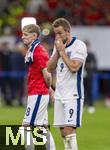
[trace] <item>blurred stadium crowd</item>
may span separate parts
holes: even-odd
[[[14,99],[17,98],[18,98],[18,103],[19,105],[23,105],[23,99],[25,92],[25,81],[26,67],[24,63],[24,53],[22,45],[21,45],[17,43],[15,48],[14,49],[10,49],[9,47],[9,43],[7,42],[2,42],[2,44],[0,46],[0,89],[1,91],[0,96],[2,96],[4,100],[7,105],[12,105]]]
[[[21,39],[21,25],[20,25],[22,17],[35,17],[37,20],[38,24],[40,24],[42,31],[41,39],[44,45],[47,49],[50,55],[52,49],[53,43],[53,37],[51,23],[53,20],[59,17],[64,17],[68,19],[72,25],[91,25],[89,26],[96,25],[110,25],[110,1],[108,0],[18,0],[0,0],[0,35],[1,33],[0,40],[0,92],[4,99],[6,104],[11,105],[16,97],[18,97],[18,103],[19,105],[23,105],[23,99],[25,95],[26,91],[26,85],[25,87],[26,80],[25,76],[26,72],[26,67],[24,63],[24,57],[26,50],[23,45]]]
[[[44,22],[52,22],[55,18],[60,17],[64,17],[68,19],[73,25],[110,25],[110,1],[108,0],[18,0],[4,0],[2,1],[0,0],[0,22],[1,32],[3,31],[2,28],[2,27],[9,26],[18,31],[19,29],[19,21],[22,17],[27,16],[32,16],[36,18],[39,24],[44,24]]]

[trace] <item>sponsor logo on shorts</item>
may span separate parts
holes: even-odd
[[[68,120],[68,122],[72,122],[74,120]]]

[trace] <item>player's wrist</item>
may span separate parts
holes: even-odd
[[[60,50],[59,53],[60,56],[62,56],[64,52],[63,50]]]
[[[54,90],[50,87],[49,90],[49,94]]]
[[[57,49],[56,53],[58,58],[60,57],[59,51]]]

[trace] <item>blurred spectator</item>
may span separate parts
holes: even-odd
[[[46,3],[45,0],[28,0],[27,5],[27,11],[32,14],[33,14],[37,13],[39,8],[41,5],[45,7],[46,7]]]
[[[3,67],[2,64],[2,47],[0,42],[0,97],[1,95],[2,83],[2,75],[1,77],[2,67]]]
[[[87,46],[88,55],[86,60],[85,67],[85,74],[84,79],[85,95],[85,105],[86,103],[88,107],[88,111],[89,113],[93,113],[95,112],[94,101],[92,92],[93,90],[93,85],[92,87],[93,82],[93,78],[95,73],[96,73],[97,67],[97,62],[96,58],[94,54],[90,49],[90,42],[86,40],[85,43]]]
[[[11,53],[9,49],[9,43],[5,42],[4,42],[2,43],[1,44],[1,60],[0,58],[1,62],[0,61],[1,65],[0,63],[1,67],[1,71],[3,71],[1,75],[1,89],[3,96],[4,99],[6,104],[9,105],[13,104],[12,103],[12,89],[11,91],[12,87],[11,89],[12,84],[11,82],[11,78],[9,74],[10,71],[11,73],[11,58],[10,60]]]
[[[53,49],[53,41],[52,37],[46,36],[45,35],[42,39],[42,43],[43,45],[48,51],[49,56],[51,56]]]
[[[6,9],[8,2],[8,0],[2,0],[4,1],[0,1],[0,13],[1,13]]]
[[[103,89],[104,92],[105,99],[104,103],[105,101],[105,106],[110,109],[110,78],[105,78],[107,79],[104,79],[103,83],[104,81],[104,91]],[[110,70],[108,71],[103,71],[103,73],[105,73],[110,74]]]
[[[4,100],[6,105],[11,105],[13,104],[13,100],[16,98],[18,99],[18,103],[20,106],[23,105],[23,99],[25,95],[25,79],[26,67],[24,61],[25,50],[23,44],[21,43],[17,43],[15,49],[10,49],[10,42],[4,41],[3,43],[3,40],[0,44],[0,83],[1,95],[3,96],[3,100]]]
[[[13,99],[17,98],[18,100],[19,107],[20,106],[24,105],[23,104],[24,92],[25,94],[24,90],[25,92],[25,80],[26,66],[24,62],[24,51],[23,47],[24,48],[22,43],[17,43],[14,51],[12,52],[11,57],[11,70],[13,73],[13,75],[11,79],[12,79],[12,92],[13,96],[12,94]]]

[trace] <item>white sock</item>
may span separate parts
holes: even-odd
[[[56,150],[55,143],[52,135],[50,131],[49,130],[47,134],[47,138],[46,149],[49,150]]]
[[[65,150],[78,150],[77,143],[76,134],[69,134],[71,135],[67,135],[64,140]]]
[[[23,139],[24,141],[25,146],[25,150],[34,150],[33,138],[32,134],[30,130],[30,127],[26,127],[25,129],[24,127],[24,132],[20,131]]]

